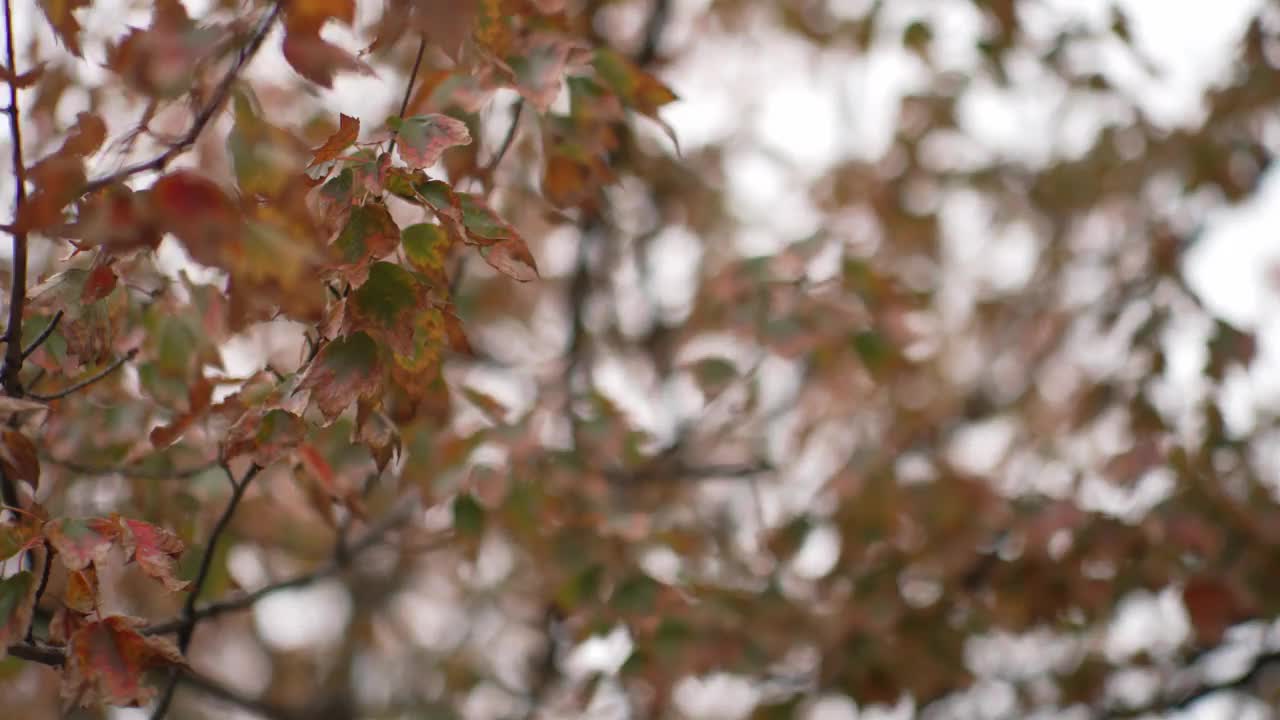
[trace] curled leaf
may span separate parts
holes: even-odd
[[[184,661],[176,646],[170,640],[157,636],[144,636],[137,629],[138,621],[122,616],[107,616],[100,621],[86,623],[72,634],[68,643],[66,672],[63,681],[63,696],[69,699],[77,699],[84,708],[97,703],[121,706],[141,706],[154,697],[157,690],[145,683],[147,672],[153,669],[183,665]]]

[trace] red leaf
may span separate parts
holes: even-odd
[[[108,296],[116,287],[118,278],[109,264],[101,264],[94,267],[90,272],[85,282],[81,295],[81,303],[91,303]]]
[[[315,149],[313,159],[309,165],[312,166],[335,159],[347,148],[356,142],[359,133],[360,123],[358,119],[340,113],[340,124],[339,129],[335,131],[321,147]]]
[[[123,616],[108,616],[100,621],[87,623],[72,634],[68,645],[66,673],[63,682],[63,695],[85,707],[99,703],[121,706],[141,706],[153,698],[157,691],[144,683],[146,672],[152,669],[185,664],[181,654],[171,641],[157,636],[144,636],[136,630],[137,621]]]
[[[136,562],[147,575],[161,582],[169,591],[178,592],[186,589],[190,583],[176,579],[176,561],[186,548],[180,538],[169,530],[144,522],[127,518],[119,518],[118,521],[128,532],[124,534],[123,544],[128,560]]]
[[[466,123],[441,113],[402,119],[395,117],[389,118],[388,125],[397,132],[397,151],[402,159],[411,167],[417,169],[427,168],[438,162],[443,151],[451,147],[468,145],[472,142]]]
[[[181,241],[195,260],[209,266],[225,266],[228,252],[238,246],[240,215],[235,205],[218,184],[193,172],[179,170],[160,178],[150,190],[151,208],[160,230],[171,232]]]
[[[0,659],[5,657],[9,645],[24,638],[31,623],[34,609],[37,578],[32,572],[22,571],[0,581]]]

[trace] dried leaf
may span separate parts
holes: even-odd
[[[480,247],[480,253],[491,266],[500,272],[520,282],[529,282],[539,277],[535,261],[523,239],[515,238],[492,245]]]
[[[96,568],[91,565],[81,570],[69,572],[67,586],[64,596],[64,603],[67,609],[83,614],[88,614],[97,610],[98,600],[98,581]]]
[[[367,75],[375,74],[371,67],[346,51],[320,38],[318,26],[302,25],[290,25],[287,30],[283,44],[283,53],[286,60],[299,75],[326,88],[332,88],[334,78],[339,72],[356,72]]]
[[[0,437],[0,465],[6,477],[13,480],[28,482],[34,489],[39,487],[40,463],[37,448],[31,440],[20,432],[6,429]]]
[[[411,168],[423,169],[431,166],[438,162],[443,152],[450,147],[467,145],[472,142],[466,123],[441,113],[402,119],[394,116],[387,119],[387,125],[397,133],[397,142],[396,149],[400,156]]]
[[[277,407],[266,412],[258,411],[247,413],[228,431],[225,443],[224,456],[229,459],[249,454],[256,464],[265,467],[293,449],[303,439],[305,427],[300,417]]]
[[[67,668],[63,680],[63,697],[78,700],[83,708],[98,703],[121,706],[141,706],[154,697],[157,691],[144,683],[149,670],[186,664],[173,642],[161,637],[143,635],[137,631],[137,621],[123,616],[107,616],[100,621],[86,623],[70,636],[67,652]]]
[[[159,581],[170,591],[177,592],[185,590],[191,583],[176,578],[176,562],[186,547],[179,537],[170,531],[148,523],[128,518],[118,518],[117,521],[127,532],[123,534],[123,545],[128,561],[135,562],[149,576]]]
[[[82,56],[79,35],[81,28],[79,22],[74,15],[74,11],[81,8],[89,7],[90,0],[40,0],[40,7],[56,35],[62,43],[70,52],[78,57]]]
[[[340,123],[339,127],[326,141],[323,145],[313,151],[313,158],[310,164],[312,166],[335,159],[358,139],[360,124],[359,120],[341,113],[339,119]]]

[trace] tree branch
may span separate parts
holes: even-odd
[[[419,46],[412,69],[407,81],[401,105],[397,116],[402,119],[407,111],[409,102],[411,98],[412,90],[424,56],[426,41],[426,35],[421,33]],[[388,154],[394,151],[396,144],[398,133],[394,133],[388,147]]]
[[[248,41],[216,87],[209,102],[196,116],[187,132],[167,149],[149,160],[130,165],[108,175],[91,181],[83,187],[81,195],[86,195],[144,172],[163,170],[172,160],[194,145],[205,128],[221,108],[228,96],[236,78],[258,51],[282,9],[282,3],[276,3],[266,14],[253,32]]]
[[[56,328],[64,315],[63,310],[58,310],[47,325],[29,345],[21,352],[24,359],[28,357],[38,349],[48,338]]]
[[[65,653],[60,649],[36,644],[31,642],[10,645],[8,649],[8,655],[27,661],[54,667],[61,667],[65,661]]]
[[[283,720],[290,718],[299,718],[300,714],[257,699],[245,696],[213,680],[188,669],[178,675],[180,684],[188,687],[212,698],[238,707],[263,717]]]
[[[47,588],[50,577],[53,558],[53,547],[47,539],[43,543],[44,554],[43,561],[43,567],[41,573],[41,577],[34,596],[33,607],[38,607],[41,599]],[[34,642],[33,632],[34,628],[34,623],[28,626],[26,639],[28,643]]]
[[[28,240],[26,232],[20,228],[19,215],[25,204],[26,196],[26,171],[22,151],[22,143],[18,100],[17,69],[14,45],[11,0],[4,0],[6,54],[9,71],[9,105],[7,112],[10,134],[15,191],[14,228],[10,230],[13,241],[13,257],[8,322],[4,337],[7,343],[3,364],[0,368],[0,384],[11,397],[22,397],[23,391],[18,377],[25,357],[21,345],[23,316],[25,307],[28,257]]]
[[[380,543],[385,534],[409,519],[410,513],[407,509],[389,515],[357,541],[347,546],[344,559],[334,558],[324,565],[306,574],[268,585],[240,596],[212,603],[175,619],[147,626],[142,632],[149,635],[164,634],[187,631],[203,620],[213,618],[226,613],[247,609],[266,596],[280,591],[303,587],[341,572],[360,553]]]
[[[29,393],[29,397],[41,401],[48,402],[66,397],[99,381],[110,375],[136,356],[138,350],[134,349],[117,359],[108,366],[96,374],[63,389],[50,394]]]
[[[511,122],[502,142],[491,159],[480,172],[480,177],[486,188],[488,188],[493,175],[512,145],[516,137],[524,106],[524,101],[521,97],[515,103]]]

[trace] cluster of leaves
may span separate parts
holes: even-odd
[[[1120,12],[1102,26],[1067,23],[1049,43],[1011,0],[954,3],[986,28],[968,77],[958,77],[931,15],[906,23],[889,2],[853,10],[805,0],[721,0],[696,10],[663,0],[390,0],[367,9],[350,0],[220,2],[196,19],[179,0],[155,2],[146,28],[82,28],[89,0],[38,3],[58,43],[7,54],[15,190],[0,458],[0,706],[37,711],[57,700],[13,678],[57,672],[63,703],[152,706],[163,718],[181,686],[268,717],[579,713],[620,694],[638,718],[678,714],[683,682],[725,672],[753,685],[756,717],[793,717],[816,698],[843,695],[862,703],[910,701],[943,715],[983,699],[967,688],[1001,686],[1007,717],[1074,710],[1098,717],[1179,707],[1224,687],[1260,697],[1266,688],[1247,686],[1277,654],[1264,649],[1239,679],[1202,674],[1202,659],[1280,612],[1276,491],[1268,479],[1268,422],[1230,428],[1221,398],[1253,366],[1257,342],[1247,330],[1210,318],[1181,272],[1195,207],[1247,198],[1274,152],[1276,20],[1261,13],[1241,41],[1232,76],[1206,97],[1199,122],[1171,131],[1150,120],[1137,102],[1076,62],[1102,43],[1142,60]],[[673,39],[710,31],[733,38],[765,31],[824,56],[901,52],[919,71],[887,150],[878,160],[835,159],[789,177],[820,228],[791,238],[773,208],[744,208],[733,196],[751,117],[721,142],[680,149],[660,113],[676,96],[656,75]],[[1026,160],[974,148],[960,107],[971,84],[1016,91],[1028,63],[1083,97],[1121,104],[1135,121],[1101,128],[1089,147]],[[351,614],[308,652],[263,652],[273,671],[259,696],[236,690],[236,669],[210,667],[219,639],[270,635],[243,614],[265,597],[339,578]],[[1120,657],[1098,641],[1125,608],[1155,592],[1178,600],[1191,629],[1171,646]],[[1034,269],[1021,281],[964,264],[948,204],[984,207],[987,224],[972,236],[1034,235]],[[1199,393],[1170,400],[1170,337],[1197,322],[1206,327]],[[583,676],[566,660],[573,645],[622,630],[633,648],[617,667]],[[371,79],[405,88],[394,108],[329,107]],[[1016,638],[1043,644],[1041,666],[1011,668],[981,650]],[[293,68],[285,82],[248,79],[262,54]],[[236,350],[258,338],[277,348],[246,372]],[[785,246],[761,255],[738,242],[752,233],[784,236]],[[699,257],[675,303],[668,269]],[[1122,686],[1136,673],[1155,680],[1137,704]],[[353,692],[373,669],[387,692]],[[121,135],[121,102],[142,119]],[[1159,200],[1171,178],[1185,204]],[[101,55],[106,73],[83,71]]]

